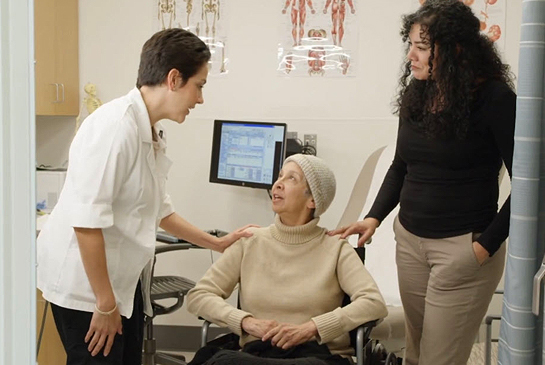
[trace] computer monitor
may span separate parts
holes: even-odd
[[[285,156],[286,134],[287,127],[285,123],[276,123],[222,120],[215,120],[214,124],[210,176],[210,182],[257,188],[270,189],[276,180]]]

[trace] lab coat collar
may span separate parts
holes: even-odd
[[[151,123],[146,105],[139,89],[135,87],[131,90],[127,96],[133,101],[134,108],[136,119],[137,124],[142,141],[148,143],[152,143]]]

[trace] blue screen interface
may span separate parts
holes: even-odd
[[[285,131],[283,126],[251,124],[245,124],[225,123],[222,128],[221,133],[218,173],[218,178],[232,180],[268,184],[272,184],[273,174],[275,159],[275,149],[283,146]]]

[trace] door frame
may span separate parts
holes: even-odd
[[[0,113],[2,120],[0,131],[0,339],[0,364],[36,364],[36,239],[35,156],[34,51],[34,0],[0,0],[0,92]]]

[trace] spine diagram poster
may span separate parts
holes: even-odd
[[[499,50],[503,50],[505,45],[505,36],[506,2],[508,0],[459,0],[469,6],[470,6],[474,13],[480,21],[480,28],[483,33],[488,36],[491,41],[496,43]],[[424,4],[426,0],[418,0],[420,5]]]
[[[157,5],[157,10],[156,17],[158,30],[176,27],[188,30],[200,37],[209,47],[212,54],[210,65],[209,73],[213,75],[223,74],[227,74],[228,57],[226,51],[227,47],[226,20],[226,4],[227,0],[154,0]]]
[[[279,34],[278,55],[279,59],[278,70],[279,74],[286,76],[315,77],[340,77],[355,76],[357,51],[358,47],[358,28],[357,15],[359,10],[357,0],[278,0]]]

